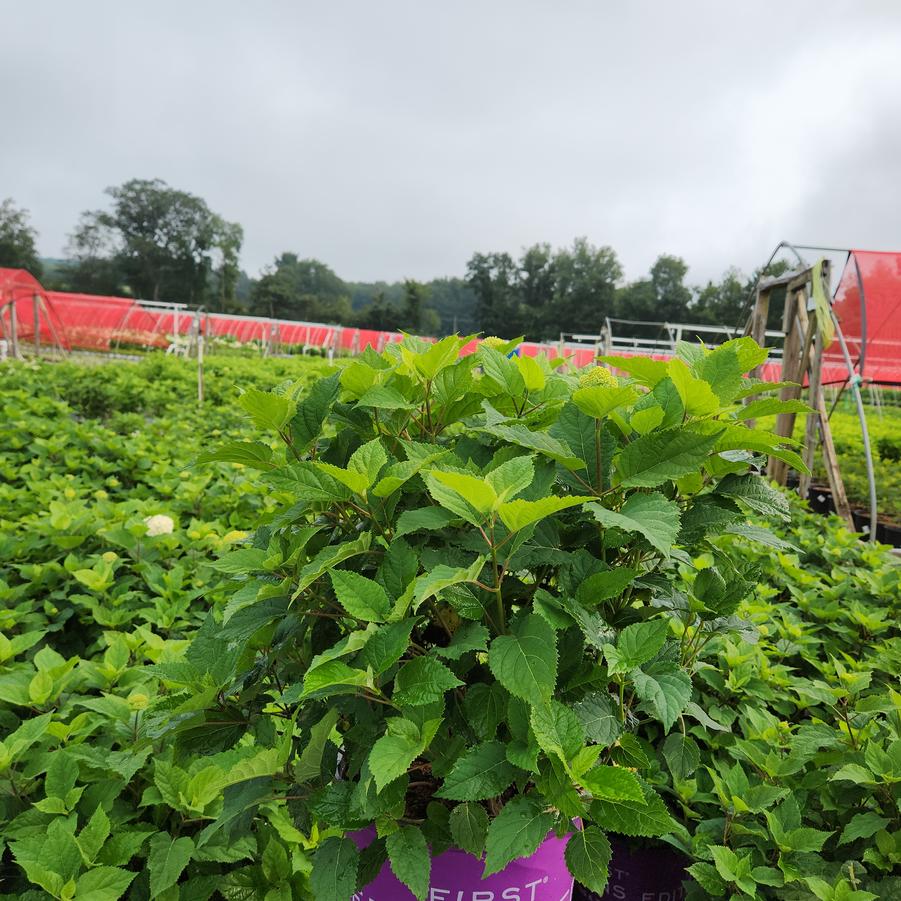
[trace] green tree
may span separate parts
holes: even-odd
[[[475,318],[478,329],[486,335],[497,335],[503,337],[514,337],[518,335],[522,320],[522,303],[519,289],[518,266],[508,253],[494,253],[486,254],[476,253],[467,264],[467,282],[476,296]]]
[[[251,294],[251,310],[254,314],[277,318],[347,324],[351,322],[351,310],[348,287],[325,263],[312,259],[301,260],[296,253],[285,252],[278,257],[271,268],[256,283]]]
[[[622,268],[613,249],[608,246],[596,247],[583,237],[575,240],[571,248],[558,251],[554,258],[555,282],[555,293],[548,327],[557,332],[584,333],[599,333],[605,318],[613,313],[616,291],[616,285],[622,276]]]
[[[526,249],[520,259],[518,281],[531,337],[552,336],[556,329],[554,318],[557,265],[550,243],[540,243]]]
[[[211,211],[204,200],[194,195],[172,188],[160,179],[133,179],[119,186],[108,188],[106,192],[112,199],[112,209],[86,212],[70,240],[77,260],[108,260],[114,263],[123,283],[137,296],[155,300],[170,299],[199,304],[210,300],[211,277],[217,256],[222,262],[219,270],[222,302],[233,298],[236,281],[237,259],[243,236],[240,226],[226,221]]]
[[[29,223],[30,215],[26,209],[17,207],[11,198],[6,198],[0,205],[0,268],[23,268],[39,279],[43,273],[36,246],[37,233]]]

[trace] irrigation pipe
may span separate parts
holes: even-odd
[[[876,541],[877,515],[877,497],[871,447],[867,422],[860,389],[861,377],[854,372],[854,368],[846,342],[837,317],[830,306],[832,319],[836,329],[836,334],[849,375],[848,383],[854,396],[862,431],[862,436],[868,480],[870,509],[870,532],[868,540],[872,542]]]

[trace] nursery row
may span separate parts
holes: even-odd
[[[352,898],[426,898],[444,849],[456,848],[491,886],[522,858],[559,846],[562,869],[594,892],[625,898],[628,860],[675,861],[690,897],[855,900],[901,898],[901,631],[901,572],[885,549],[861,543],[836,521],[813,516],[753,474],[767,451],[797,463],[793,447],[743,422],[781,409],[765,395],[745,408],[740,401],[767,388],[743,378],[760,353],[747,339],[669,363],[638,360],[627,378],[562,374],[543,360],[511,359],[487,341],[475,356],[459,360],[454,338],[428,346],[410,339],[380,356],[370,352],[338,371],[311,360],[210,360],[204,408],[191,402],[192,364],[160,357],[134,365],[14,364],[0,372],[0,898],[74,901]]]

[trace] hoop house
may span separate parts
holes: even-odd
[[[56,305],[37,279],[25,269],[0,269],[0,338],[6,341],[9,352],[17,356],[23,344],[31,344],[38,352],[42,346],[65,350],[69,347],[66,338],[66,331]]]

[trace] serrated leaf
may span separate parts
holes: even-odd
[[[505,747],[500,741],[488,741],[469,749],[457,760],[435,797],[459,801],[479,801],[495,797],[505,790],[513,781],[516,771],[507,759]]]
[[[395,539],[422,530],[430,531],[443,528],[460,519],[459,515],[443,507],[432,506],[403,512],[398,518],[394,533]]]
[[[76,884],[74,898],[78,901],[117,901],[125,892],[137,874],[117,867],[98,866],[79,876]]]
[[[565,850],[565,860],[569,871],[579,883],[599,895],[604,893],[609,876],[609,866],[612,855],[610,843],[602,831],[595,826],[588,826],[583,829],[575,831],[568,841]]]
[[[581,411],[594,419],[602,419],[615,409],[635,403],[639,396],[638,392],[633,385],[613,386],[597,386],[580,388],[573,392],[572,400]]]
[[[620,484],[624,487],[656,487],[666,482],[697,472],[719,439],[719,433],[708,434],[683,428],[675,428],[640,436],[625,447],[617,459],[617,466],[620,477]]]
[[[585,462],[575,456],[566,444],[542,432],[534,432],[522,425],[508,425],[504,424],[485,427],[484,431],[510,443],[534,451],[556,461],[568,469],[576,470],[585,468]]]
[[[310,883],[315,901],[348,901],[353,895],[356,889],[357,873],[360,857],[360,853],[355,843],[349,838],[330,837],[317,849],[313,859],[313,867],[310,876]]]
[[[485,865],[483,878],[501,871],[513,860],[533,854],[555,824],[553,815],[543,810],[542,806],[535,798],[528,796],[517,796],[508,801],[498,816],[491,821],[487,832]]]
[[[425,901],[429,888],[431,860],[425,838],[420,830],[413,826],[403,826],[399,829],[386,837],[386,845],[391,868],[395,876],[410,889],[419,901]]]
[[[781,492],[772,488],[762,476],[727,474],[717,485],[716,493],[741,501],[753,510],[766,516],[776,516],[787,521],[790,517],[788,498]]]
[[[554,700],[540,702],[531,707],[530,724],[540,747],[549,755],[557,754],[563,763],[569,762],[584,745],[585,735],[579,719],[571,709]]]
[[[602,764],[594,767],[579,778],[580,784],[596,799],[614,801],[632,801],[640,805],[645,805],[645,798],[640,781],[627,768]]]
[[[645,798],[643,804],[633,801],[613,801],[597,800],[591,803],[591,813],[592,819],[603,824],[609,831],[633,837],[643,836],[648,837],[663,835],[672,831],[676,825],[659,796],[654,790],[647,786],[643,786]]]
[[[434,653],[452,660],[458,660],[467,652],[487,650],[489,635],[488,629],[482,623],[467,623],[457,629],[448,645],[444,647],[435,647]]]
[[[151,839],[149,847],[148,866],[150,877],[150,889],[151,897],[155,897],[176,883],[190,860],[194,850],[194,842],[187,836],[174,839],[167,833],[159,833]]]
[[[619,596],[636,577],[637,571],[624,567],[594,573],[581,582],[576,591],[576,601],[588,609],[595,607],[604,601]]]
[[[416,620],[411,618],[380,626],[371,636],[361,652],[359,661],[362,666],[371,668],[375,675],[381,675],[400,659],[409,647],[411,632]]]
[[[617,641],[615,658],[608,654],[608,661],[611,671],[617,673],[629,671],[641,666],[653,659],[662,649],[669,631],[669,625],[667,619],[659,617],[628,626],[621,631]]]
[[[255,388],[248,388],[237,398],[237,403],[250,417],[255,426],[262,429],[279,431],[284,427],[294,414],[296,408],[294,403],[289,397],[259,390]]]
[[[846,844],[861,838],[870,838],[878,832],[888,826],[889,820],[872,811],[855,814],[850,821],[846,824],[841,834],[838,845]]]
[[[383,623],[391,610],[391,603],[384,588],[376,582],[352,571],[334,569],[329,573],[338,601],[353,618],[366,622]]]
[[[272,460],[273,452],[269,446],[259,441],[230,441],[211,450],[201,453],[196,459],[195,464],[202,464],[212,462],[225,462],[238,463],[249,467],[266,471],[273,469],[275,465]]]
[[[292,600],[296,599],[306,588],[339,563],[368,551],[371,543],[371,532],[364,532],[357,539],[336,545],[327,546],[317,553],[313,560],[304,566],[299,575],[297,585],[292,595]]]
[[[598,692],[594,692],[587,695],[573,706],[573,711],[581,722],[588,740],[603,747],[613,744],[619,736],[622,730],[617,709],[612,698]]]
[[[474,476],[467,473],[433,470],[429,474],[430,479],[436,481],[455,492],[475,510],[484,514],[489,512],[497,501],[497,494],[484,478]]]
[[[417,577],[413,593],[413,606],[414,612],[426,600],[437,595],[446,588],[462,583],[473,582],[477,580],[485,564],[486,557],[479,556],[469,567],[452,567],[442,564],[432,567],[430,571]]]
[[[510,498],[529,487],[534,478],[534,465],[530,456],[519,456],[508,460],[486,474],[485,481],[490,485],[496,496],[495,507],[506,502]]]
[[[323,756],[330,735],[339,718],[339,710],[333,706],[311,729],[309,738],[294,767],[294,778],[298,784],[317,779],[320,774]]]
[[[418,706],[428,704],[443,697],[444,693],[463,684],[446,666],[432,656],[421,655],[403,665],[395,678],[392,700],[398,706]]]
[[[369,756],[369,766],[379,791],[405,773],[416,758],[423,753],[438,727],[440,720],[434,720],[422,728],[410,720],[400,717],[392,717],[387,720],[387,732],[375,742]]]
[[[531,703],[550,698],[555,688],[557,666],[556,635],[552,627],[541,617],[535,614],[528,614],[515,619],[510,635],[501,635],[494,639],[489,650],[489,665],[494,676],[510,693]]]
[[[693,774],[700,762],[700,753],[696,742],[690,737],[677,732],[669,735],[663,745],[662,753],[674,778],[683,781]]]
[[[630,674],[637,696],[650,705],[667,732],[684,709],[691,696],[692,687],[690,678],[685,672],[667,664],[658,665],[654,667],[649,667],[647,671],[635,670]]]
[[[619,528],[629,532],[637,532],[647,539],[649,543],[661,553],[668,556],[678,536],[680,527],[680,511],[677,503],[668,499],[658,492],[648,494],[640,493],[633,494],[628,498],[619,512],[610,510],[596,502],[585,506],[605,528]]]
[[[498,514],[510,532],[518,531],[533,523],[566,509],[576,506],[591,500],[589,496],[549,496],[536,501],[518,499],[501,504],[498,508]]]
[[[484,852],[488,826],[488,814],[480,804],[471,802],[464,802],[456,806],[450,814],[449,823],[452,837],[456,846],[480,860]]]

